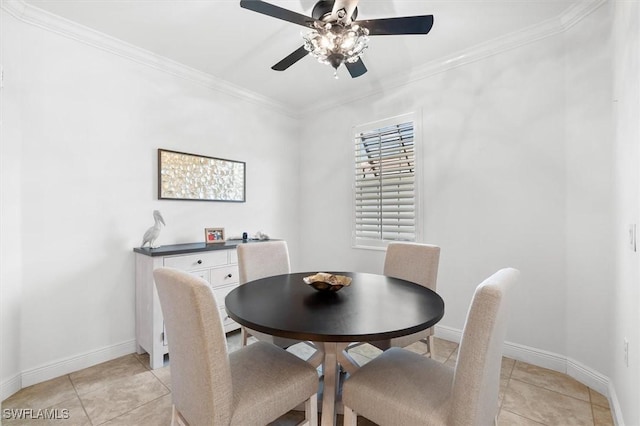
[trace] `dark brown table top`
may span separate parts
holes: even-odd
[[[414,333],[434,325],[444,316],[444,303],[441,297],[431,290],[414,283],[377,274],[346,272],[330,272],[352,277],[352,284],[335,293],[320,292],[303,282],[303,278],[317,272],[302,272],[275,276],[252,281],[240,286],[228,294],[225,300],[227,314],[238,323],[252,329],[273,335],[301,340],[336,342],[371,341],[388,339]]]

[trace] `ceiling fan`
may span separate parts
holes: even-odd
[[[260,0],[240,0],[240,7],[306,27],[313,30],[303,36],[304,44],[271,68],[282,72],[309,54],[315,57],[319,62],[331,65],[335,70],[334,75],[337,79],[337,70],[340,65],[344,64],[352,78],[356,78],[368,72],[361,57],[368,44],[369,36],[413,34],[427,34],[433,26],[433,15],[401,17],[356,21],[358,0],[321,0],[316,3],[309,17]]]

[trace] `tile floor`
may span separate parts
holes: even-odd
[[[132,354],[23,389],[2,402],[2,425],[66,425],[153,426],[170,424],[171,402],[170,368],[168,364],[162,368],[151,371],[148,367],[148,356]],[[613,424],[607,398],[565,375],[511,359],[503,358],[501,381],[499,426],[515,425],[543,425],[556,426],[585,425],[596,426]],[[27,420],[7,419],[7,409],[34,409],[33,414],[44,408],[57,411],[58,417],[68,417],[68,419],[48,420],[37,419]],[[436,338],[434,359],[455,366],[457,354],[457,344]],[[363,345],[352,350],[351,354],[360,363],[365,363],[379,354],[379,350],[369,345]],[[273,424],[279,426],[294,425],[304,417],[302,412],[292,411]],[[237,350],[240,346],[239,333],[232,333],[228,338],[230,351]],[[289,350],[302,357],[308,356],[310,350],[305,344],[299,344]],[[416,343],[406,348],[415,352],[424,353],[427,346],[421,343]],[[357,424],[364,426],[373,424],[362,417]],[[343,421],[339,415],[338,425]]]

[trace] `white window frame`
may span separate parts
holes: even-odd
[[[421,155],[422,136],[421,116],[420,111],[417,111],[356,126],[352,128],[353,167],[351,224],[352,222],[352,243],[354,248],[380,250],[385,250],[389,242],[398,241],[422,241],[421,193],[423,161]],[[402,240],[395,239],[369,238],[357,234],[358,214],[357,198],[358,196],[357,187],[358,170],[362,168],[358,163],[358,149],[357,145],[361,140],[359,135],[388,127],[402,124],[408,122],[413,122],[414,176],[414,192],[413,197],[414,219],[414,238]]]

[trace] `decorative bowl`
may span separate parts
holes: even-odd
[[[336,292],[345,287],[351,285],[352,278],[345,276],[319,272],[317,274],[303,278],[304,282],[319,291],[326,292]]]

